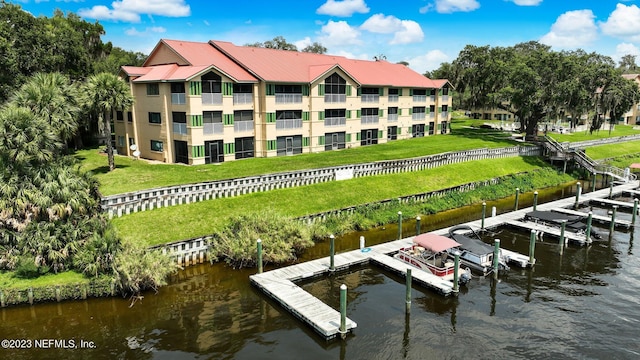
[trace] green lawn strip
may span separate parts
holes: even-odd
[[[73,283],[74,284],[89,284],[90,280],[81,274],[73,271],[68,271],[56,274],[48,274],[32,279],[24,279],[15,277],[13,272],[0,272],[0,289],[4,290],[13,289],[21,290],[24,289],[42,287],[47,287]]]
[[[640,141],[631,141],[627,142],[623,142],[611,144],[601,145],[589,147],[585,149],[587,155],[593,159],[597,160],[602,159],[624,156],[626,155],[640,153]]]
[[[117,168],[111,172],[107,171],[107,157],[96,148],[76,151],[75,157],[81,160],[81,170],[94,172],[101,185],[100,190],[104,196],[158,187],[242,177],[264,174],[351,164],[417,157],[447,152],[483,148],[506,147],[516,145],[506,134],[484,129],[459,129],[456,135],[434,136],[394,141],[388,143],[342,150],[299,155],[286,157],[257,158],[214,164],[192,166],[151,163],[122,156],[116,156],[115,160]]]
[[[113,219],[113,223],[121,237],[126,241],[134,241],[149,245],[160,244],[207,235],[219,229],[230,217],[247,212],[267,210],[294,217],[412,194],[437,190],[470,182],[478,181],[537,169],[550,166],[540,158],[528,157],[510,158],[472,161],[416,172],[361,178],[344,181],[324,183],[289,189],[282,189],[230,198],[219,199],[140,212]]]
[[[636,135],[640,134],[640,130],[635,130],[633,125],[616,125],[614,130],[610,134],[608,130],[602,130],[595,132],[591,134],[587,131],[583,131],[566,134],[561,134],[549,132],[548,135],[556,140],[560,142],[577,142],[591,140],[603,139],[612,137],[616,137],[632,135]]]

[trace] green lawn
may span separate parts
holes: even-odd
[[[606,138],[640,134],[640,130],[634,130],[632,125],[616,125],[614,130],[613,130],[610,135],[608,130],[602,130],[591,134],[587,131],[575,132],[576,133],[566,134],[548,133],[549,136],[560,142],[577,142],[590,140],[594,140]]]
[[[73,283],[82,284],[87,284],[91,281],[83,275],[79,273],[71,271],[67,271],[57,274],[49,274],[38,277],[34,279],[23,279],[14,277],[14,272],[0,272],[0,289],[26,289],[30,287],[49,287],[59,285],[65,285]]]
[[[423,171],[353,179],[346,181],[330,182],[295,188],[275,190],[267,192],[213,200],[140,212],[113,219],[113,223],[121,237],[126,241],[135,241],[150,245],[159,244],[207,235],[214,232],[232,216],[253,211],[267,210],[294,217],[412,194],[436,190],[470,182],[488,179],[550,166],[539,158],[531,157],[516,157],[500,159],[474,161],[440,167]]]
[[[395,141],[379,145],[285,157],[257,158],[215,164],[192,166],[150,163],[143,160],[135,160],[122,156],[116,156],[115,160],[117,167],[114,171],[108,173],[107,158],[97,149],[78,150],[74,156],[81,161],[81,169],[95,173],[100,183],[100,190],[103,195],[109,195],[151,188],[182,184],[250,176],[263,174],[377,161],[417,157],[446,152],[480,148],[488,148],[505,147],[514,145],[508,134],[484,129],[471,129],[461,126],[454,125],[453,134]]]
[[[628,142],[623,142],[612,144],[601,145],[597,146],[589,147],[585,149],[587,155],[592,158],[596,160],[623,156],[627,155],[640,153],[640,141],[632,141]]]

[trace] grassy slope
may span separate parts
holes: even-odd
[[[112,220],[122,238],[129,241],[140,241],[148,245],[164,243],[206,235],[214,232],[230,217],[238,214],[265,209],[291,216],[300,216],[379,200],[435,190],[465,183],[497,177],[509,174],[533,170],[548,165],[539,158],[523,158],[518,157],[493,160],[482,160],[450,165],[418,172],[362,178],[345,181],[325,183],[290,189],[283,189],[266,192],[164,208],[132,214]]]

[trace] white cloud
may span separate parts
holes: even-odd
[[[609,16],[606,22],[600,23],[600,27],[603,33],[607,35],[639,41],[640,39],[640,9],[635,5],[626,6],[623,4],[617,4],[615,9]]]
[[[372,60],[372,57],[365,53],[362,53],[358,55],[354,54],[354,53],[343,50],[342,50],[334,52],[330,52],[331,55],[333,55],[345,57],[350,59],[363,60]]]
[[[566,12],[558,17],[556,21],[552,26],[550,32],[541,37],[540,42],[554,47],[567,48],[574,48],[587,45],[596,39],[598,35],[597,28],[594,20],[595,16],[591,10],[576,10]]]
[[[189,5],[185,3],[185,0],[123,0],[111,2],[112,9],[102,5],[97,5],[87,9],[79,9],[78,14],[83,17],[101,20],[108,20],[130,22],[139,22],[141,14],[166,16],[169,17],[185,17],[191,14]]]
[[[296,49],[301,50],[309,46],[313,43],[310,37],[305,37],[304,39],[296,41],[293,44],[298,48]]]
[[[337,0],[327,0],[327,2],[320,6],[316,11],[317,14],[320,14],[334,16],[349,17],[356,13],[368,13],[369,9],[363,0],[345,0],[341,1]]]
[[[450,62],[450,57],[440,50],[432,50],[424,54],[407,60],[410,68],[422,74],[423,73],[434,70],[440,67],[443,62]]]
[[[639,48],[633,44],[629,43],[621,43],[616,46],[616,49],[615,53],[612,57],[615,61],[619,61],[623,56],[627,55],[631,55],[636,56],[636,59],[640,58],[640,48]]]
[[[125,34],[129,35],[130,36],[144,36],[153,33],[162,33],[166,32],[166,28],[162,27],[148,27],[143,31],[139,31],[133,27],[126,30],[125,29]]]
[[[481,6],[477,0],[435,0],[435,8],[438,13],[468,12],[478,9]],[[430,7],[426,6],[429,8],[423,8],[420,10],[421,12],[430,10]]]
[[[536,6],[540,4],[544,0],[508,0],[511,1],[515,4],[521,6]]]
[[[417,22],[410,20],[402,20],[401,22],[403,29],[395,33],[395,35],[390,44],[403,44],[420,42],[424,39],[424,34],[420,26]]]
[[[360,45],[363,43],[360,39],[360,33],[356,28],[352,27],[345,21],[339,21],[335,22],[330,20],[328,23],[321,28],[321,34],[319,38],[320,43],[327,47],[350,45]]]

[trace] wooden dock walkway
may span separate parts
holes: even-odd
[[[551,235],[555,237],[560,238],[561,234],[561,230],[557,227],[553,227],[531,221],[527,221],[509,220],[504,223],[508,225],[524,229],[531,231],[532,230],[541,233],[541,236],[547,235]],[[590,244],[592,240],[586,238],[586,235],[568,231],[565,231],[565,237],[566,241],[571,242],[577,243],[581,245]]]
[[[551,211],[565,214],[569,215],[573,215],[580,216],[586,218],[588,217],[588,214],[584,212],[568,209],[560,208],[556,208],[551,210]],[[611,224],[611,217],[608,217],[600,215],[592,214],[592,221],[604,224]],[[631,221],[615,218],[615,226],[620,227],[631,228]]]
[[[618,206],[619,210],[622,210],[633,211],[634,203],[632,202],[626,202],[614,200],[603,198],[599,198],[594,199],[591,199],[589,203],[591,204],[594,203],[603,206],[609,207]]]
[[[330,274],[330,257],[327,257],[289,266],[250,276],[249,281],[326,339],[332,339],[340,334],[340,313],[305,291],[294,282]],[[390,256],[401,248],[412,244],[413,236],[404,239],[387,242],[367,248],[349,251],[334,255],[335,271],[345,270],[353,266],[371,264],[379,266],[405,277],[408,265]],[[492,217],[485,218],[485,228],[490,229],[506,224],[539,231],[559,237],[561,230],[539,224],[521,221],[526,213],[533,210],[529,207]],[[422,286],[432,289],[445,296],[453,294],[453,284],[416,268],[412,268],[412,276],[415,282]],[[553,211],[559,208],[570,208],[575,206],[575,196],[548,203],[537,205],[537,210],[546,211]],[[597,201],[609,196],[610,188],[583,194],[579,199],[581,204]],[[634,182],[613,187],[613,195],[638,188],[638,184]],[[565,231],[565,235],[569,241],[587,243],[586,236]],[[346,333],[358,327],[356,321],[346,318]],[[481,229],[481,219],[466,224],[475,229]],[[446,237],[450,228],[444,228],[432,232]],[[633,207],[632,203],[615,202],[618,206]],[[624,224],[620,219],[616,223]]]

